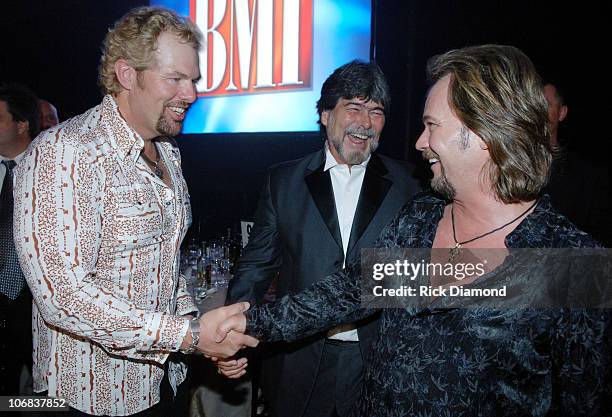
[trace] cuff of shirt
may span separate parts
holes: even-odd
[[[199,313],[198,308],[194,301],[192,296],[189,294],[185,294],[177,298],[176,315],[183,316],[188,314]]]
[[[163,313],[153,313],[145,325],[145,337],[138,347],[139,350],[150,351],[162,351],[171,352],[178,351],[188,330],[189,324],[189,319],[175,315],[171,315]]]

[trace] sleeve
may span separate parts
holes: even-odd
[[[188,329],[188,319],[171,314],[146,310],[132,301],[113,293],[113,288],[95,277],[101,243],[103,192],[103,174],[98,170],[91,151],[62,142],[35,146],[19,166],[15,190],[15,243],[23,272],[41,314],[47,323],[77,336],[90,339],[116,354],[131,358],[164,361],[168,351],[177,351]]]
[[[226,305],[240,301],[249,301],[252,305],[261,303],[271,283],[278,273],[282,262],[281,251],[281,244],[277,226],[277,215],[272,201],[271,186],[271,173],[267,173],[254,218],[254,225],[248,243],[236,265],[236,271],[234,276],[230,281],[226,301]]]
[[[182,173],[182,161],[180,152],[174,139],[168,138],[167,140],[160,143],[167,153],[178,162],[178,166],[174,166],[176,176],[180,178],[183,194],[182,198],[185,212],[185,226],[187,230],[192,225],[192,215],[190,197],[187,184]],[[182,316],[189,314],[198,314],[199,310],[192,295],[188,292],[186,279],[183,274],[179,274],[179,278],[177,294],[176,314]]]
[[[263,341],[269,342],[280,341],[295,341],[334,327],[341,324],[350,323],[363,319],[370,316],[379,310],[371,308],[362,308],[362,300],[361,263],[357,261],[342,271],[332,274],[314,284],[303,292],[296,294],[289,294],[273,303],[251,307],[246,313],[247,321],[247,333]],[[403,210],[391,223],[384,228],[374,246],[378,248],[389,247],[397,247],[399,231],[398,227],[403,214]]]
[[[185,277],[181,274],[179,277],[179,281],[177,297],[177,301],[176,314],[182,316],[199,312],[198,308],[192,296],[188,291]]]
[[[600,416],[609,415],[609,407],[612,400],[612,367],[611,358],[612,350],[611,320],[612,316],[609,309],[566,309],[558,322],[557,332],[551,341],[553,349],[553,407],[555,411],[566,416]]]

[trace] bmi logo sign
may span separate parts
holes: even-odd
[[[313,0],[190,0],[190,16],[205,36],[206,46],[200,54],[200,67],[202,77],[197,86],[199,95],[205,96],[254,93],[309,88],[311,84],[312,72],[312,64]]]

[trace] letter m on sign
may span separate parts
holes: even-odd
[[[313,0],[190,0],[190,16],[204,34],[205,46],[200,53],[200,69],[202,77],[197,86],[199,96],[258,93],[310,88],[312,75]]]

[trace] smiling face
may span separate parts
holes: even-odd
[[[321,124],[325,127],[330,151],[338,163],[352,165],[360,164],[368,158],[378,147],[380,135],[385,123],[384,107],[378,103],[357,98],[349,99],[340,98],[333,110],[326,110],[321,113]]]
[[[181,131],[186,111],[196,98],[195,82],[200,78],[197,52],[191,44],[183,42],[173,34],[165,32],[160,35],[158,41],[158,47],[155,53],[156,59],[151,68],[138,72],[129,94],[129,110],[122,113],[128,122],[145,140],[159,136],[175,136]]]
[[[433,85],[427,98],[423,115],[423,122],[425,127],[416,144],[416,148],[422,152],[422,157],[429,162],[433,173],[433,178],[431,182],[432,189],[449,199],[454,199],[459,192],[471,190],[472,186],[481,187],[481,175],[482,169],[489,159],[489,154],[483,141],[476,135],[464,126],[451,109],[448,102],[448,95],[451,78],[448,74]]]

